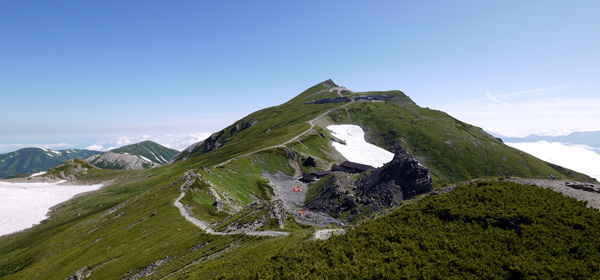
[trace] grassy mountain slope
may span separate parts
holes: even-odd
[[[110,151],[115,153],[135,155],[143,156],[145,158],[153,162],[158,164],[163,165],[169,162],[173,156],[180,152],[179,151],[165,147],[157,143],[148,140],[138,143],[129,145],[118,148]]]
[[[481,129],[455,119],[443,112],[420,107],[401,91],[355,93],[348,96],[384,94],[395,96],[392,100],[379,103],[364,102],[317,104],[305,104],[305,102],[327,97],[337,97],[336,93],[328,91],[326,86],[318,84],[286,103],[258,111],[215,134],[211,138],[180,153],[174,159],[178,161],[190,159],[188,164],[208,166],[241,155],[285,142],[309,128],[308,121],[330,110],[328,114],[317,123],[316,131],[330,139],[329,134],[325,128],[328,124],[358,124],[366,130],[368,141],[388,150],[392,145],[399,144],[419,158],[431,170],[435,182],[439,184],[457,182],[482,177],[511,176],[547,178],[551,176],[557,178],[576,177],[589,180],[588,177],[547,163],[527,154],[503,144],[501,140],[493,137]],[[311,149],[311,154],[334,149],[327,141],[321,141],[318,149]],[[297,151],[303,148],[297,145],[305,140],[291,143],[287,146]],[[302,139],[308,139],[318,137],[318,133],[312,132]],[[241,131],[238,127],[245,127]]]
[[[291,176],[300,169],[305,172],[323,170],[344,160],[332,147],[326,125],[354,123],[363,126],[370,141],[385,148],[398,143],[413,152],[431,170],[438,186],[477,177],[505,175],[530,177],[589,178],[548,164],[508,147],[479,129],[460,122],[441,112],[419,107],[400,91],[385,92],[395,96],[394,100],[383,103],[304,104],[315,99],[340,96],[322,82],[286,103],[258,111],[215,134],[214,139],[196,145],[176,156],[175,163],[147,170],[89,170],[85,178],[77,178],[93,182],[112,180],[111,185],[87,195],[78,197],[55,208],[52,217],[30,230],[0,238],[0,279],[65,279],[79,271],[96,279],[128,279],[146,275],[148,279],[171,278],[181,279],[214,278],[243,269],[260,276],[271,277],[254,269],[264,264],[267,273],[277,270],[282,265],[298,266],[284,256],[288,250],[303,257],[305,251],[326,259],[313,262],[319,266],[302,265],[311,269],[299,268],[299,279],[318,271],[321,275],[330,275],[327,266],[346,268],[346,261],[355,258],[338,246],[353,249],[353,239],[312,243],[312,230],[294,225],[293,219],[289,219],[286,228],[292,234],[280,237],[260,237],[245,235],[210,235],[184,219],[173,203],[189,180],[186,174],[194,174],[195,179],[184,194],[183,201],[196,217],[206,221],[217,221],[233,215],[255,199],[269,200],[273,193],[262,174],[281,171]],[[465,209],[450,203],[458,197],[441,195],[445,200],[427,207],[430,200],[416,201],[390,215],[351,230],[346,236],[359,240],[356,248],[367,248],[361,258],[355,257],[375,273],[397,263],[406,252],[394,249],[402,239],[396,235],[421,220],[438,219],[435,213],[447,205],[451,217],[463,215]],[[457,198],[467,201],[472,200],[481,211],[472,219],[456,220],[460,224],[428,223],[409,232],[415,241],[437,239],[431,242],[413,243],[406,249],[428,260],[436,256],[436,248],[428,249],[431,244],[445,246],[447,236],[437,234],[448,225],[455,229],[453,238],[477,239],[489,229],[495,234],[494,227],[485,228],[479,224],[489,218],[501,221],[522,215],[538,220],[538,210],[519,212],[521,194],[530,192],[510,187],[501,212],[476,201],[483,195],[467,193]],[[568,219],[551,222],[566,224],[558,230],[568,230],[568,225],[582,225],[588,235],[588,225],[573,217],[572,213],[580,213],[594,228],[597,217],[570,200],[555,196],[547,199],[557,207],[561,206]],[[315,159],[317,167],[307,167],[300,164],[308,155]],[[477,256],[472,247],[457,247],[455,254],[465,253]],[[401,211],[422,212],[416,219],[404,219]],[[308,122],[319,117],[313,130],[286,144],[282,144],[307,131],[311,126]],[[509,230],[499,234],[513,240],[519,240]],[[211,187],[223,204],[221,211],[215,205],[216,199]],[[436,235],[429,236],[428,225],[435,225]],[[323,253],[314,250],[322,245],[329,249]],[[431,268],[421,262],[416,271]],[[529,197],[539,196],[543,201],[546,195],[533,192]],[[513,263],[510,253],[507,258],[508,268]],[[419,207],[431,210],[433,214],[421,211]],[[586,258],[581,264],[588,266],[590,262]],[[280,269],[292,277],[294,272]]]
[[[33,173],[47,170],[63,163],[70,159],[79,159],[86,158],[102,152],[95,151],[74,149],[56,151],[52,150],[37,148],[24,148],[13,152],[5,154],[0,154],[0,178],[6,178],[17,174],[28,173]]]

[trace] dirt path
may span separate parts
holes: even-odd
[[[199,220],[192,216],[190,214],[185,207],[180,201],[185,195],[185,191],[184,190],[176,200],[175,200],[174,204],[179,210],[181,215],[188,221],[200,228],[204,230],[209,234],[217,235],[238,234],[242,233],[243,234],[255,236],[281,236],[288,235],[290,232],[270,231],[255,231],[233,232],[229,232],[227,233],[214,231],[210,226],[210,224],[204,221]]]
[[[289,140],[284,142],[284,143],[261,149],[250,152],[246,154],[235,157],[223,162],[216,165],[213,167],[219,167],[229,163],[230,162],[237,159],[249,156],[250,155],[264,151],[276,148],[282,148],[291,143],[298,140],[301,137],[312,131],[315,125],[314,123],[319,119],[325,116],[334,110],[338,110],[346,107],[355,101],[351,101],[340,107],[333,108],[307,122],[310,124],[310,128],[294,137]]]
[[[309,188],[308,184],[302,182],[295,178],[280,171],[272,175],[266,171],[262,176],[269,181],[277,198],[282,200],[285,210],[290,213],[295,219],[297,223],[307,225],[322,227],[334,224],[343,226],[342,222],[326,214],[318,212],[305,211],[304,204],[305,198]],[[298,189],[298,185],[302,191],[294,191],[294,188]]]

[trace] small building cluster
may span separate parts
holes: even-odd
[[[381,101],[385,101],[393,98],[393,96],[387,95],[371,95],[367,96],[361,96],[352,98],[348,97],[324,98],[319,100],[315,100],[310,102],[306,102],[305,104],[319,104],[332,103],[349,102],[353,100],[356,101],[365,101],[370,102]]]
[[[303,174],[302,180],[306,182],[312,182],[318,179],[320,179],[332,173],[333,172],[338,171],[350,173],[355,174],[364,172],[370,170],[374,169],[374,167],[369,165],[362,164],[348,161],[346,161],[341,164],[332,166],[331,170],[327,171],[317,172],[309,174]]]

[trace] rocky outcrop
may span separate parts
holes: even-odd
[[[364,211],[372,212],[382,210],[400,205],[403,201],[433,190],[432,183],[427,167],[423,166],[411,155],[397,146],[394,159],[390,162],[368,174],[363,178],[353,181],[351,176],[345,173],[335,172],[315,183],[309,190],[305,203],[305,207],[310,210],[328,213],[334,217],[339,217],[345,212],[350,211],[350,217]]]
[[[578,182],[565,182],[565,184],[566,186],[574,189],[581,190],[589,192],[595,192],[600,193],[600,186],[595,185],[593,184],[589,184]]]
[[[362,204],[377,204],[383,207],[388,207],[398,205],[404,200],[412,198],[417,195],[433,191],[432,182],[429,176],[429,170],[418,162],[415,158],[399,146],[396,146],[394,159],[382,167],[375,170],[370,175],[356,183],[356,192]]]
[[[70,160],[63,164],[51,169],[42,176],[47,179],[70,180],[76,180],[81,177],[88,174],[89,170],[98,169],[98,168],[84,161],[79,159]]]
[[[315,167],[317,166],[315,160],[312,156],[310,156],[302,161],[302,166],[309,167]]]
[[[123,279],[132,280],[140,279],[144,277],[144,278],[148,276],[153,274],[156,269],[161,266],[170,262],[172,258],[168,256],[166,258],[156,261],[147,266],[139,272],[132,276],[123,278]]]
[[[231,216],[226,219],[221,221],[214,225],[215,230],[227,233],[244,233],[253,232],[265,226],[269,226],[270,223],[275,223],[280,228],[284,227],[287,216],[285,212],[284,204],[282,200],[276,200],[272,202],[268,202],[263,200],[258,200],[249,204],[246,208],[242,210],[236,215]]]
[[[242,119],[231,126],[225,129],[211,135],[211,136],[204,140],[191,145],[173,157],[168,163],[172,163],[182,161],[195,156],[195,155],[200,154],[206,153],[217,149],[229,143],[234,135],[251,127],[257,124],[259,120],[246,119]]]
[[[69,280],[82,280],[88,278],[91,274],[92,270],[88,267],[86,266],[77,271],[72,275],[67,279]]]
[[[334,217],[338,218],[345,212],[354,209],[357,205],[357,200],[353,193],[353,189],[352,182],[349,175],[341,172],[335,172],[319,181],[310,187],[309,191],[304,204],[308,210],[327,213]]]

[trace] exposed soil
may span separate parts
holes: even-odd
[[[600,192],[588,191],[567,186],[567,183],[572,183],[575,181],[563,180],[530,179],[515,178],[511,178],[507,181],[510,181],[522,184],[531,184],[550,189],[561,193],[566,196],[574,198],[578,200],[584,201],[588,201],[588,206],[593,208],[600,209]],[[594,186],[596,189],[600,189],[600,184],[582,183],[582,184]]]
[[[291,176],[280,171],[274,174],[264,173],[263,177],[269,180],[274,192],[276,199],[281,199],[283,202],[285,210],[290,213],[295,218],[297,223],[321,227],[326,226],[331,224],[344,225],[342,222],[324,213],[312,211],[306,211],[300,214],[301,211],[305,210],[304,205],[305,198],[309,187],[308,185]],[[294,187],[298,190],[298,186],[300,186],[301,191],[294,191]]]

